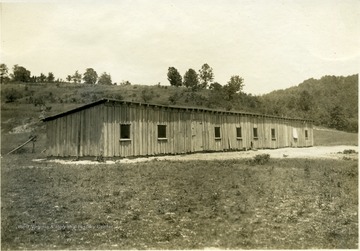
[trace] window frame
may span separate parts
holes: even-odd
[[[253,139],[257,140],[258,138],[258,128],[257,127],[253,127]]]
[[[242,127],[240,126],[238,127],[236,127],[236,138],[238,139],[242,139]]]
[[[271,138],[272,140],[276,140],[276,132],[275,128],[271,128]]]
[[[165,124],[158,124],[157,127],[157,139],[160,140],[167,140],[167,125]],[[164,137],[159,137],[161,136],[166,136]],[[163,129],[160,129],[161,128]]]
[[[131,141],[131,124],[129,123],[120,123],[120,139],[118,140],[123,141]],[[124,136],[122,132],[123,132],[123,127],[127,127],[128,129],[128,137],[122,137]]]
[[[221,127],[219,126],[214,126],[214,136],[215,140],[220,140],[221,138]],[[217,133],[218,131],[218,135],[217,137]]]
[[[308,134],[308,130],[306,128],[305,130],[305,134],[304,132],[305,138],[305,140],[308,140],[309,136]]]

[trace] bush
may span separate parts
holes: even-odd
[[[124,100],[124,97],[120,94],[114,94],[112,97],[115,99],[120,100]]]
[[[182,97],[182,93],[179,93],[177,92],[173,94],[174,95],[169,96],[168,100],[169,100],[171,104],[176,104],[178,100]]]
[[[352,149],[345,149],[343,152],[343,154],[349,154],[356,153],[356,151]]]
[[[206,96],[204,96],[200,94],[192,92],[185,94],[185,101],[186,103],[191,102],[191,103],[196,105],[200,105],[200,106],[207,103],[208,100],[207,100]]]
[[[92,94],[91,97],[91,102],[94,102],[98,100],[99,99],[97,95],[96,94]]]
[[[15,102],[17,99],[22,98],[23,95],[18,91],[13,88],[9,89],[11,90],[6,90],[4,91],[5,95],[5,101],[6,103]]]
[[[270,155],[268,154],[260,154],[255,156],[254,157],[254,158],[248,161],[248,164],[253,165],[263,165],[269,162],[270,158]]]
[[[142,90],[141,95],[141,97],[142,101],[146,103],[152,100],[154,96],[154,95],[153,91],[150,92],[146,90]]]
[[[33,103],[35,107],[38,106],[43,106],[45,105],[45,101],[44,97],[38,96],[40,97],[37,97],[33,99]]]

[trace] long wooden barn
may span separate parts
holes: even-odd
[[[249,113],[206,109],[156,105],[108,99],[103,99],[44,119],[47,130],[47,150],[48,156],[75,156],[79,157],[88,156],[118,157],[159,155],[166,154],[177,154],[207,151],[217,151],[240,150],[256,148],[308,147],[313,145],[313,128],[312,121],[304,119],[296,119]]]

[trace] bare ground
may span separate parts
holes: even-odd
[[[295,158],[318,159],[336,159],[340,160],[345,159],[358,159],[358,146],[351,146],[341,145],[339,146],[317,146],[305,148],[292,148],[270,149],[264,149],[244,151],[228,152],[202,153],[162,156],[152,157],[126,158],[114,161],[115,160],[108,160],[104,162],[104,164],[125,163],[133,163],[157,160],[185,161],[194,160],[220,160],[237,159],[252,158],[259,154],[269,154],[271,158]],[[56,160],[35,159],[36,162],[54,162],[56,163],[76,165],[81,164],[100,164],[96,161],[82,160],[79,161],[54,159]],[[357,153],[347,154],[343,153],[344,150],[353,150]]]

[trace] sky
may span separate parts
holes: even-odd
[[[167,74],[169,67],[176,67],[182,76],[190,68],[198,71],[205,62],[213,68],[214,80],[223,85],[227,83],[231,76],[238,75],[244,79],[244,92],[258,95],[297,85],[307,79],[312,78],[318,79],[325,75],[345,76],[359,73],[360,59],[360,1],[356,0],[202,0],[195,1],[183,0],[162,0],[148,1],[142,0],[94,1],[45,1],[14,1],[1,1],[1,48],[0,61],[8,66],[9,70],[16,64],[23,66],[31,71],[32,76],[53,72],[56,78],[64,79],[78,71],[83,74],[87,68],[93,68],[99,75],[105,71],[111,75],[113,82],[129,81],[134,84],[153,85],[157,84],[168,85]]]

